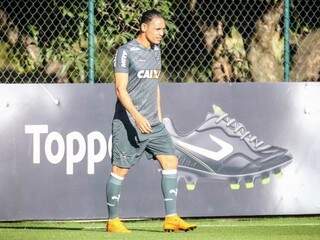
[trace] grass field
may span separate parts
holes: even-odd
[[[44,239],[49,240],[53,239],[70,240],[92,239],[96,240],[115,239],[137,239],[142,240],[153,239],[190,239],[195,240],[200,239],[231,240],[262,240],[266,239],[279,240],[320,240],[320,216],[315,217],[283,217],[261,218],[230,218],[224,219],[220,218],[216,219],[194,219],[188,220],[197,224],[198,228],[192,232],[166,233],[162,232],[162,220],[128,221],[125,223],[133,232],[129,234],[107,234],[104,230],[105,222],[73,222],[69,221],[59,222],[37,221],[14,222],[12,223],[0,222],[0,240],[35,240]]]

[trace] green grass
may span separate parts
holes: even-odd
[[[104,222],[70,222],[72,221],[58,222],[32,221],[8,223],[4,222],[0,223],[0,240],[38,240],[42,239],[51,240],[71,240],[92,239],[96,240],[115,239],[137,239],[142,240],[153,239],[189,239],[195,240],[199,239],[232,240],[262,240],[266,239],[275,240],[320,240],[320,217],[274,217],[272,218],[249,218],[227,219],[194,219],[188,220],[197,224],[198,228],[192,232],[166,233],[162,232],[162,221],[158,220],[134,221],[126,221],[127,227],[133,231],[131,234],[107,234],[104,230]]]

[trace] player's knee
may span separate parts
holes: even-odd
[[[176,156],[172,155],[166,155],[168,156],[163,155],[162,156],[158,156],[157,158],[160,162],[163,169],[177,169],[178,164],[178,160]]]
[[[117,176],[124,177],[128,174],[129,169],[117,167],[118,166],[113,166],[112,169],[112,173],[116,174]]]

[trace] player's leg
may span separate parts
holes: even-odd
[[[176,208],[177,190],[177,172],[178,160],[175,154],[175,150],[171,139],[163,124],[159,124],[155,126],[154,125],[152,134],[150,134],[148,144],[146,150],[150,154],[159,161],[162,169],[162,175],[161,186],[163,194],[164,200],[165,210],[166,216],[173,215],[177,214]]]
[[[177,214],[176,206],[177,202],[178,187],[177,174],[178,160],[175,154],[174,146],[170,136],[162,123],[153,128],[153,132],[150,137],[150,142],[149,142],[146,150],[154,156],[159,161],[162,168],[162,176],[161,185],[164,199],[165,211],[166,216],[164,224],[164,231],[173,231],[182,230],[186,231],[194,229],[197,226],[189,224],[180,218]]]
[[[162,168],[162,172],[161,187],[164,199],[165,211],[166,216],[175,215],[177,214],[176,207],[176,202],[178,190],[177,187],[177,165],[178,161],[175,155],[156,155],[156,159],[159,161]]]
[[[119,204],[121,193],[122,183],[124,179],[128,172],[128,169],[115,166],[113,166],[112,171],[108,180],[106,188],[107,202],[109,216],[109,220],[107,221],[106,228],[107,233],[108,232],[121,233],[126,233],[130,232],[121,221],[119,217]]]
[[[119,203],[121,192],[122,183],[124,179],[128,172],[128,169],[122,168],[116,167],[118,166],[112,166],[112,171],[108,180],[106,188],[107,202],[109,215],[109,219],[119,218]]]
[[[136,155],[136,148],[132,145],[134,141],[134,129],[123,121],[117,119],[113,120],[112,127],[112,155],[111,159],[113,167],[112,166],[112,171],[108,180],[106,188],[107,201],[109,217],[109,221],[107,222],[106,229],[109,232],[130,232],[119,219],[119,207],[121,192],[122,185],[123,181],[129,170],[131,166],[133,166],[137,160]]]
[[[165,210],[166,214],[164,223],[163,225],[164,231],[177,231],[181,230],[186,231],[192,230],[196,228],[196,225],[190,224],[185,221],[179,217],[176,210],[178,189],[177,174],[177,170],[178,160],[175,155],[156,155],[156,157],[160,163],[162,167],[162,177],[161,184],[164,200]]]

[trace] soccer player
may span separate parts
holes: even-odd
[[[140,20],[140,31],[137,38],[127,43],[119,48],[114,59],[115,87],[117,98],[114,117],[112,124],[112,171],[107,183],[107,201],[109,216],[106,226],[107,232],[130,232],[119,218],[119,202],[122,183],[130,168],[145,154],[150,158],[158,159],[162,168],[162,176],[161,185],[164,199],[165,211],[166,216],[163,225],[164,231],[193,230],[196,226],[188,223],[180,218],[177,214],[176,208],[177,190],[177,168],[178,162],[172,140],[161,120],[161,115],[159,81],[161,69],[161,54],[159,45],[164,35],[165,29],[165,21],[160,12],[154,10],[150,10],[143,13]]]

